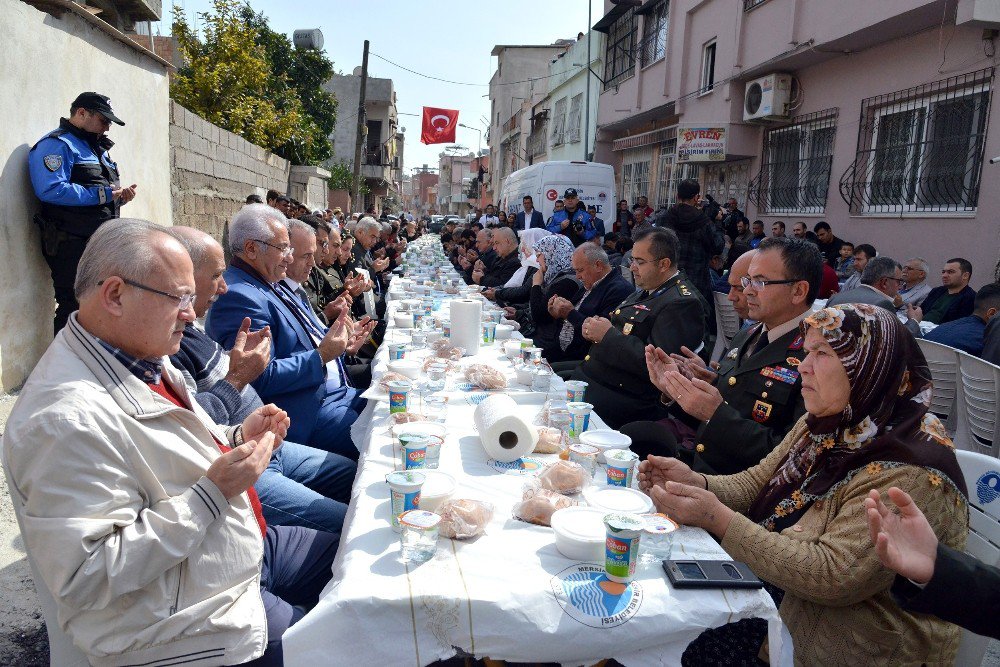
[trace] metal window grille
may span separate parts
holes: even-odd
[[[747,11],[756,7],[767,1],[765,0],[744,0],[744,11]]]
[[[791,119],[792,124],[767,130],[764,136],[761,170],[750,186],[750,197],[760,210],[769,214],[824,213],[828,194],[839,109],[833,108]]]
[[[636,30],[634,9],[630,8],[627,12],[620,16],[610,28],[606,47],[605,70],[606,75],[604,89],[606,90],[619,84],[633,75],[635,66],[635,34]]]
[[[581,141],[581,122],[582,114],[583,94],[581,93],[572,98],[570,103],[569,118],[569,124],[567,136],[567,143],[575,143]]]
[[[529,156],[535,157],[545,153],[547,147],[548,125],[544,120],[536,123],[535,127],[529,136],[528,141]]]
[[[652,155],[651,148],[647,147],[624,152],[621,185],[620,190],[622,194],[621,198],[626,199],[631,203],[636,202],[639,196],[647,196],[650,183],[650,168]]]
[[[668,11],[669,3],[665,0],[646,15],[644,19],[643,37],[638,47],[641,65],[644,67],[665,57],[668,26]]]
[[[566,116],[567,98],[564,97],[556,102],[554,106],[554,116],[552,132],[552,146],[558,146],[565,143]]]
[[[668,207],[676,202],[676,192],[678,183],[682,180],[689,179],[699,179],[699,165],[686,163],[682,164],[676,164],[676,139],[671,139],[661,144],[657,166],[656,183],[656,189],[649,201],[655,202],[656,208]]]
[[[856,158],[840,178],[840,194],[854,214],[901,214],[909,212],[969,212],[977,210],[994,67],[884,95],[862,100]]]

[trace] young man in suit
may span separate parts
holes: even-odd
[[[533,207],[533,198],[529,195],[525,195],[522,200],[523,206],[523,210],[516,215],[514,228],[517,232],[533,228],[544,228],[545,224],[542,214]]]

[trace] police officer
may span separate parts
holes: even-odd
[[[580,201],[577,190],[573,188],[567,188],[564,193],[563,199],[564,203],[564,214],[558,217],[554,215],[546,229],[553,233],[562,233],[572,241],[575,247],[579,247],[583,243],[596,237],[598,233],[590,216]]]
[[[801,395],[801,378],[797,369],[805,354],[799,324],[810,311],[822,278],[823,257],[815,245],[799,239],[773,238],[763,241],[740,282],[751,318],[759,322],[740,331],[724,354],[715,373],[706,369],[702,361],[689,354],[671,360],[659,352],[648,358],[651,377],[664,394],[661,400],[669,406],[671,418],[660,426],[641,421],[627,425],[621,430],[633,437],[632,449],[643,458],[649,454],[676,456],[687,462],[694,470],[707,474],[735,474],[756,465],[781,441],[806,410]]]
[[[591,317],[583,321],[582,336],[593,343],[585,359],[572,373],[572,379],[587,381],[586,399],[602,419],[614,429],[634,420],[666,416],[666,408],[659,402],[660,392],[651,382],[646,368],[645,345],[653,345],[668,353],[681,351],[681,346],[700,350],[706,334],[704,300],[676,268],[678,239],[672,230],[656,228],[641,233],[634,246],[631,268],[638,291],[613,310],[611,319]]]
[[[43,255],[50,268],[57,305],[53,328],[57,333],[65,324],[70,314],[78,308],[73,289],[77,266],[87,241],[100,224],[119,215],[120,206],[135,198],[136,184],[123,188],[120,184],[118,167],[107,153],[114,143],[105,135],[112,122],[124,127],[123,122],[114,114],[108,97],[94,92],[84,92],[71,103],[70,118],[61,118],[59,128],[47,134],[32,147],[28,155],[29,172],[34,190],[42,205],[34,220],[41,227]]]

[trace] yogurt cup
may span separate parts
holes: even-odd
[[[610,486],[631,487],[633,483],[634,471],[639,459],[638,454],[629,450],[621,449],[605,450],[604,455],[607,465],[606,473],[607,477],[607,484]]]
[[[567,402],[584,402],[585,393],[588,383],[584,381],[579,381],[571,380],[565,382],[566,392],[566,398]]]
[[[569,402],[566,407],[572,418],[570,426],[570,436],[574,438],[579,438],[581,434],[587,430],[589,426],[589,418],[593,409],[593,405],[585,402]]]
[[[496,323],[492,321],[487,321],[482,323],[482,343],[488,345],[494,343],[496,335]]]
[[[397,380],[388,382],[389,396],[389,408],[390,414],[403,412],[407,412],[407,404],[408,394],[412,386],[410,382]]]
[[[405,358],[406,348],[406,343],[391,343],[388,347],[388,353],[389,361],[393,361]]]
[[[634,577],[636,568],[639,558],[640,543],[642,532],[646,524],[642,517],[634,514],[618,513],[605,515],[604,522],[606,530],[605,553],[605,572],[609,580],[619,583],[629,583]]]
[[[427,451],[430,439],[427,435],[406,433],[399,436],[400,443],[402,447],[404,468],[405,470],[416,469],[421,469],[425,467],[425,463]]]
[[[419,509],[421,488],[426,478],[422,471],[414,470],[390,472],[385,478],[390,488],[390,515],[393,531],[400,532],[399,515],[410,510]]]

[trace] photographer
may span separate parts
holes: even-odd
[[[740,220],[744,221],[748,230],[750,226],[750,222],[745,213],[738,208],[738,204],[736,198],[730,198],[724,206],[723,229],[725,234],[734,242],[739,234],[737,227]]]
[[[548,229],[554,233],[560,233],[568,237],[576,248],[585,242],[593,239],[599,235],[591,217],[579,200],[577,190],[570,188],[564,192],[564,202],[565,218],[556,225],[555,220]]]

